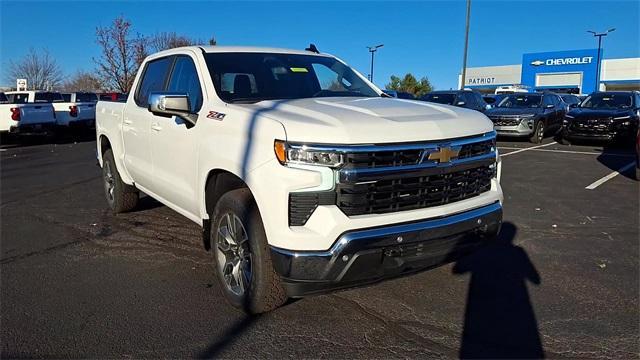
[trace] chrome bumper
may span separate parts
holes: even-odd
[[[333,289],[356,286],[426,269],[452,261],[472,248],[483,243],[482,238],[497,235],[502,221],[502,207],[498,202],[484,207],[440,218],[382,227],[348,232],[339,237],[328,251],[293,251],[272,247],[271,251],[274,268],[281,276],[289,296],[300,296],[328,291]]]

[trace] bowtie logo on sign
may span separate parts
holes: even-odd
[[[536,60],[530,63],[531,65],[535,66],[539,66],[543,65],[550,66],[574,65],[579,65],[588,64],[592,63],[593,57],[589,56],[584,57],[579,57],[559,58],[555,58],[543,60]]]

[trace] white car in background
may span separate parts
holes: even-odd
[[[58,127],[65,127],[80,126],[89,124],[93,127],[95,116],[95,103],[91,104],[91,109],[87,108],[82,113],[78,103],[65,101],[63,96],[60,92],[40,91],[30,91],[13,91],[5,93],[15,99],[11,102],[27,104],[44,103],[50,103],[53,107],[55,111],[55,122]]]
[[[10,94],[0,93],[0,131],[3,135],[8,133],[25,135],[26,134],[44,134],[53,132],[56,124],[55,112],[52,105],[44,103],[30,104],[23,102],[27,98]]]

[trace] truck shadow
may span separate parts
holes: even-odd
[[[474,253],[457,261],[454,266],[452,272],[457,275],[470,273],[471,277],[466,304],[464,326],[459,354],[460,358],[541,358],[545,356],[534,311],[530,299],[527,282],[537,285],[541,284],[541,277],[523,248],[513,243],[517,232],[516,226],[511,223],[504,223],[499,237],[496,241]]]
[[[608,168],[612,171],[619,171],[624,168],[626,168],[625,170],[620,172],[621,175],[630,179],[635,179],[635,165],[629,167],[628,165],[635,162],[635,157],[633,152],[630,147],[616,146],[607,146],[597,158],[600,163]]]

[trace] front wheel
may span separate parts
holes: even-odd
[[[545,128],[544,121],[540,120],[536,123],[534,130],[534,131],[530,138],[530,142],[537,144],[543,143],[542,142],[544,138],[545,130]]]
[[[271,261],[270,250],[260,215],[249,189],[231,190],[222,196],[215,207],[210,237],[214,259],[216,275],[225,299],[233,306],[251,314],[256,314],[270,311],[280,306],[286,302],[287,296],[282,286],[279,276],[275,271]]]

